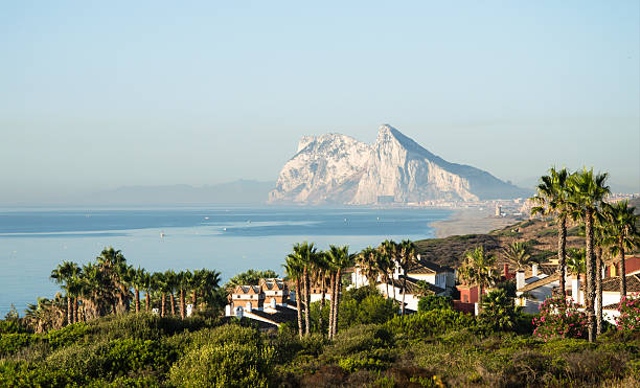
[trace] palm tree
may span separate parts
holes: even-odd
[[[375,249],[376,253],[374,256],[375,266],[382,281],[384,281],[386,288],[386,297],[389,298],[389,282],[393,280],[393,271],[395,264],[392,259],[391,256],[383,254],[379,249]],[[395,286],[392,284],[394,291],[394,300],[395,298]]]
[[[310,335],[310,278],[309,276],[310,268],[313,264],[315,255],[317,255],[317,251],[313,243],[305,242],[301,243],[296,243],[294,246],[292,255],[299,261],[302,266],[303,270],[302,274],[304,286],[304,312],[306,325],[305,326],[305,335]]]
[[[377,267],[378,256],[380,255],[378,251],[370,246],[360,252],[357,257],[357,262],[361,272],[368,281],[369,286],[375,286],[378,277],[379,271]]]
[[[106,286],[108,281],[105,277],[105,275],[98,264],[88,263],[82,267],[82,286],[81,293],[83,296],[83,311],[85,318],[92,319],[105,315],[108,310],[107,306],[111,305],[111,297],[107,292]]]
[[[633,249],[638,246],[640,236],[637,227],[639,217],[635,212],[636,208],[629,205],[628,201],[624,200],[604,207],[604,218],[607,230],[607,236],[605,236],[604,243],[609,246],[611,254],[618,257],[619,268],[618,273],[620,285],[620,292],[621,298],[627,295],[626,279],[625,252]]]
[[[465,262],[463,266],[460,270],[460,277],[471,284],[475,284],[479,286],[478,306],[480,311],[482,308],[482,302],[484,289],[488,286],[494,284],[498,277],[494,272],[493,267],[496,260],[495,256],[486,255],[483,246],[477,246],[474,251],[466,252]]]
[[[545,215],[555,215],[557,220],[558,232],[558,259],[560,275],[560,291],[563,296],[566,296],[566,252],[567,230],[567,219],[569,210],[568,201],[570,175],[565,167],[559,171],[552,167],[549,171],[550,175],[542,176],[537,187],[537,193],[531,200],[539,205],[531,209],[531,215],[538,213]]]
[[[580,274],[585,273],[586,269],[585,250],[583,249],[570,248],[568,250],[567,267],[570,273],[576,276],[579,284],[580,284]]]
[[[207,308],[212,308],[214,302],[217,302],[218,291],[220,287],[220,272],[214,270],[202,269],[199,275],[199,281],[197,287],[202,298]]]
[[[191,294],[192,311],[194,314],[197,310],[197,299],[198,291],[199,287],[202,282],[202,278],[203,272],[200,270],[194,270],[191,275],[187,280],[187,289],[191,290],[192,296]]]
[[[179,281],[180,295],[180,315],[182,320],[184,320],[186,311],[185,296],[185,290],[187,293],[190,289],[188,288],[191,287],[193,275],[189,270],[179,272],[177,277]]]
[[[134,298],[135,312],[138,313],[140,312],[140,290],[143,286],[144,288],[146,272],[143,268],[139,267],[135,270],[133,267],[129,267],[129,271],[128,276],[129,282],[134,289]]]
[[[314,284],[318,284],[321,289],[320,309],[319,318],[319,329],[324,337],[324,331],[323,312],[325,307],[326,287],[326,278],[329,271],[329,263],[325,252],[319,252],[313,256],[313,261],[312,265],[313,273],[313,280]]]
[[[166,289],[169,294],[171,311],[171,315],[174,316],[176,315],[175,308],[175,292],[177,291],[179,282],[178,276],[176,272],[172,270],[167,270],[164,274],[166,285]]]
[[[152,274],[143,269],[139,275],[141,283],[140,284],[140,288],[144,290],[145,294],[145,312],[149,312],[151,308],[151,293],[156,291],[155,285],[153,281]]]
[[[396,267],[399,251],[399,246],[395,241],[387,239],[381,243],[378,249],[384,258],[385,263],[390,264],[387,270],[389,271],[388,278],[393,281],[393,274]],[[392,281],[392,285],[393,297],[396,301],[396,290],[395,286]]]
[[[526,242],[513,242],[503,249],[503,254],[505,259],[516,265],[518,271],[522,271],[532,262],[532,258],[530,252],[530,245]]]
[[[337,334],[337,330],[339,321],[339,313],[340,297],[342,290],[342,280],[341,282],[342,271],[347,268],[352,267],[354,263],[355,255],[349,254],[349,246],[338,247],[331,244],[328,256],[330,262],[335,271],[333,284],[334,284],[332,292],[332,300],[330,325],[329,338],[333,338]]]
[[[163,317],[165,316],[166,298],[166,293],[170,291],[170,287],[167,281],[165,273],[157,272],[152,275],[152,281],[155,286],[161,294],[160,316]]]
[[[301,279],[303,271],[301,263],[298,258],[295,254],[289,254],[286,258],[284,268],[288,278],[296,282],[296,304],[299,334],[300,339],[302,339],[304,329],[303,325],[301,305],[302,305],[301,298]],[[332,297],[333,300],[333,294]]]
[[[415,245],[412,241],[408,240],[403,240],[399,245],[400,250],[399,261],[399,265],[403,271],[403,279],[402,298],[401,315],[405,315],[405,300],[406,290],[407,276],[408,278],[407,272],[417,264],[418,260],[417,261],[416,249]]]
[[[609,187],[605,185],[608,175],[606,173],[594,175],[593,169],[587,170],[586,168],[581,171],[571,176],[569,186],[569,203],[574,219],[579,219],[584,220],[585,224],[586,246],[586,287],[587,285],[586,309],[589,326],[588,334],[590,343],[594,341],[596,333],[594,304],[595,298],[595,267],[594,238],[593,240],[594,218],[604,205],[604,201],[610,192]]]
[[[63,290],[65,291],[67,300],[67,324],[73,323],[72,290],[71,288],[75,278],[80,274],[80,269],[76,263],[68,261],[64,261],[51,272],[50,278],[60,285]]]

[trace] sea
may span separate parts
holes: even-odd
[[[51,298],[61,289],[49,279],[50,273],[61,261],[72,261],[83,264],[95,259],[106,246],[121,250],[130,265],[156,271],[208,268],[220,271],[223,282],[236,274],[249,269],[271,269],[284,276],[283,262],[295,243],[306,241],[315,243],[319,249],[328,249],[329,245],[349,245],[350,251],[356,252],[370,245],[376,246],[385,239],[406,239],[417,240],[436,236],[431,223],[449,218],[452,211],[440,209],[390,208],[306,208],[208,206],[203,207],[123,208],[8,208],[0,209],[0,319],[14,306],[22,315],[28,303],[35,303],[39,296]]]

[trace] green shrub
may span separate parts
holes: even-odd
[[[507,292],[503,289],[498,289],[487,294],[483,299],[482,304],[483,308],[479,318],[480,325],[492,331],[507,331],[515,329],[518,322],[518,317],[519,313],[513,299],[507,296]]]
[[[0,386],[5,387],[54,387],[83,386],[87,384],[87,379],[81,374],[76,371],[57,368],[46,365],[26,362],[20,362],[0,361]]]
[[[9,355],[14,354],[21,349],[26,348],[32,341],[32,335],[24,333],[13,333],[9,334],[4,334],[0,335],[0,356],[5,356]]]
[[[426,295],[418,300],[418,312],[425,312],[433,310],[448,309],[453,309],[453,299],[448,296]]]
[[[392,333],[396,334],[403,335],[409,338],[425,338],[446,333],[453,330],[459,330],[467,328],[475,327],[475,321],[472,316],[456,311],[448,309],[434,310],[426,312],[403,316],[398,316],[384,324]]]
[[[350,373],[356,371],[364,369],[372,369],[379,370],[390,365],[395,357],[393,349],[394,341],[394,336],[385,326],[372,324],[354,326],[340,333],[336,336],[332,345],[326,348],[324,353],[323,358],[330,362],[337,362],[340,367],[345,371]]]
[[[57,330],[50,330],[43,338],[48,342],[52,349],[55,349],[75,344],[86,336],[90,326],[83,322],[79,322]]]
[[[233,325],[228,325],[217,329],[209,330],[194,340],[184,357],[179,360],[170,370],[170,381],[177,386],[184,387],[199,387],[203,386],[226,387],[260,387],[267,386],[272,367],[274,353],[274,348],[263,344],[260,334],[254,329]]]
[[[393,299],[384,298],[375,288],[372,292],[369,287],[360,287],[366,291],[360,291],[354,292],[343,299],[340,304],[339,317],[339,329],[342,330],[351,326],[359,324],[378,324],[383,323],[393,318],[399,309]]]

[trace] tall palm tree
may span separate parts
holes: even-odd
[[[187,271],[181,271],[177,276],[179,281],[180,295],[180,315],[182,320],[184,320],[186,312],[185,295],[185,291],[188,292],[192,283],[191,279],[194,277],[190,271],[186,270]]]
[[[165,273],[159,272],[155,272],[152,276],[152,281],[155,286],[161,294],[160,314],[161,318],[165,316],[166,300],[166,295],[171,289],[166,278]]]
[[[336,335],[339,322],[339,315],[340,297],[342,290],[342,283],[341,279],[343,270],[347,268],[352,267],[354,263],[355,255],[349,254],[349,246],[338,247],[331,244],[329,252],[329,260],[332,266],[335,270],[334,290],[332,292],[332,302],[331,311],[333,312],[330,324],[331,329],[329,333],[329,337],[332,338]]]
[[[145,293],[145,312],[149,312],[151,308],[151,293],[157,291],[155,285],[153,281],[152,274],[143,269],[139,275],[141,283],[140,282],[140,287]]]
[[[391,257],[391,256],[383,254],[380,249],[375,249],[376,253],[374,256],[375,266],[381,279],[385,284],[386,288],[386,297],[389,298],[389,282],[393,280],[393,272],[395,265]],[[395,286],[392,284],[393,289],[395,290]]]
[[[326,279],[330,269],[330,266],[325,252],[319,252],[313,256],[312,270],[313,274],[312,278],[314,283],[320,286],[321,290],[320,308],[319,319],[319,324],[318,324],[320,332],[324,335],[324,330],[323,313],[325,308],[326,286]]]
[[[309,273],[314,261],[314,258],[317,254],[317,250],[313,243],[306,242],[301,243],[296,243],[294,246],[292,255],[300,262],[303,267],[303,272],[302,276],[304,285],[304,312],[306,325],[305,326],[305,335],[310,335],[310,278]]]
[[[171,315],[174,316],[176,315],[175,306],[175,294],[178,288],[179,281],[178,276],[176,272],[172,270],[167,270],[164,274],[167,292],[169,293],[171,311]]]
[[[568,200],[570,176],[566,168],[559,170],[552,168],[549,171],[550,175],[542,176],[537,187],[537,194],[532,199],[538,206],[533,207],[531,211],[532,215],[539,213],[545,215],[553,215],[556,217],[558,230],[558,259],[560,275],[560,292],[564,297],[566,294],[566,252],[567,230],[567,219],[569,212]]]
[[[377,265],[378,257],[380,254],[380,252],[370,246],[361,251],[357,256],[357,263],[362,274],[367,280],[369,286],[375,286],[379,273]]]
[[[140,290],[144,285],[145,280],[146,272],[143,268],[139,267],[136,269],[132,267],[129,267],[127,277],[130,283],[134,290],[134,300],[135,312],[138,313],[140,312]]]
[[[478,303],[479,309],[481,312],[483,295],[485,288],[495,283],[498,277],[493,268],[496,260],[495,256],[485,254],[484,247],[480,246],[477,246],[474,251],[467,252],[465,258],[465,262],[460,271],[460,277],[471,284],[475,284],[479,286],[479,299]]]
[[[197,285],[199,292],[206,307],[210,308],[214,307],[213,303],[217,302],[217,297],[220,286],[220,272],[214,270],[202,269],[199,275],[200,279]]]
[[[633,249],[639,245],[640,236],[637,227],[639,217],[635,212],[636,208],[629,205],[628,201],[624,200],[604,207],[604,220],[607,230],[607,234],[604,239],[604,243],[610,247],[611,254],[618,257],[619,268],[618,272],[621,298],[627,294],[626,279],[625,252]]]
[[[393,281],[393,276],[396,266],[398,260],[399,250],[399,246],[395,241],[387,239],[381,243],[378,249],[384,258],[385,263],[390,263],[388,270],[389,271],[388,278]],[[392,288],[394,301],[396,299],[396,290],[395,285]]]
[[[298,324],[299,334],[301,340],[304,332],[302,316],[301,287],[301,280],[303,271],[301,263],[297,255],[293,254],[289,254],[286,258],[283,266],[287,275],[288,279],[295,281],[296,287],[296,304]],[[333,294],[332,297],[333,300]]]
[[[191,274],[191,276],[187,278],[187,289],[191,290],[192,296],[191,294],[192,311],[194,314],[197,310],[197,297],[200,285],[202,281],[202,276],[203,272],[200,270],[194,270]]]
[[[64,261],[56,267],[51,273],[50,278],[60,285],[63,290],[65,291],[67,300],[67,324],[73,323],[73,312],[72,299],[73,297],[71,288],[75,278],[79,275],[80,269],[76,263],[68,261]]]
[[[417,257],[415,244],[409,240],[403,240],[399,245],[400,250],[399,261],[399,265],[403,271],[403,279],[402,298],[401,315],[405,315],[405,298],[406,294],[407,272],[416,265],[418,261]]]
[[[589,326],[588,335],[590,343],[595,340],[596,332],[596,324],[594,304],[596,291],[595,286],[596,277],[595,274],[596,264],[593,239],[594,219],[604,205],[604,201],[611,191],[606,184],[608,174],[594,174],[593,169],[587,170],[585,167],[583,170],[572,175],[569,180],[569,203],[574,219],[580,219],[585,222],[586,248],[586,287],[587,285],[586,309]]]
[[[505,247],[503,250],[503,255],[505,259],[512,263],[516,265],[518,271],[524,270],[532,261],[532,257],[530,253],[530,245],[526,242],[513,242]]]

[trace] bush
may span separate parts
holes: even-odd
[[[53,350],[55,349],[75,344],[82,338],[84,338],[88,331],[89,327],[85,322],[79,322],[57,330],[50,330],[44,337],[48,342]]]
[[[640,292],[629,296],[623,296],[618,306],[619,316],[615,317],[615,320],[618,330],[635,331],[640,331]]]
[[[379,324],[384,323],[393,318],[398,310],[397,304],[392,299],[388,299],[383,296],[375,289],[371,289],[368,287],[361,287],[361,289],[368,289],[367,293],[361,292],[354,292],[351,297],[346,297],[340,302],[339,319],[339,329],[341,330],[357,324]]]
[[[584,313],[579,312],[571,299],[555,298],[548,298],[540,305],[540,316],[531,320],[535,326],[534,335],[535,335],[546,341],[555,338],[583,338],[586,333],[586,317]]]
[[[227,325],[219,328],[208,330],[203,330],[196,335],[188,349],[186,355],[171,368],[170,375],[171,382],[177,386],[184,386],[247,387],[266,387],[272,367],[274,348],[263,344],[261,336],[257,330],[236,325]]]
[[[515,329],[517,325],[519,312],[514,303],[513,299],[507,296],[507,292],[503,289],[498,289],[487,294],[483,299],[483,308],[479,318],[479,323],[484,327],[492,331],[506,331]]]
[[[432,310],[427,312],[395,317],[384,325],[394,334],[400,334],[410,338],[425,338],[446,333],[453,330],[459,330],[472,327],[475,327],[475,321],[472,316],[456,311],[448,309],[443,309],[439,310]]]
[[[375,370],[383,369],[389,366],[394,357],[394,353],[392,349],[394,342],[394,338],[392,334],[386,327],[379,325],[358,325],[339,333],[334,340],[334,344],[325,350],[323,357],[330,362],[337,362],[340,367],[346,372],[351,373],[362,369]]]
[[[418,300],[418,312],[425,312],[433,310],[449,309],[453,309],[453,299],[448,296],[426,295]]]
[[[17,353],[21,349],[27,347],[32,341],[32,335],[24,333],[13,333],[11,334],[0,334],[0,357],[6,356]]]

